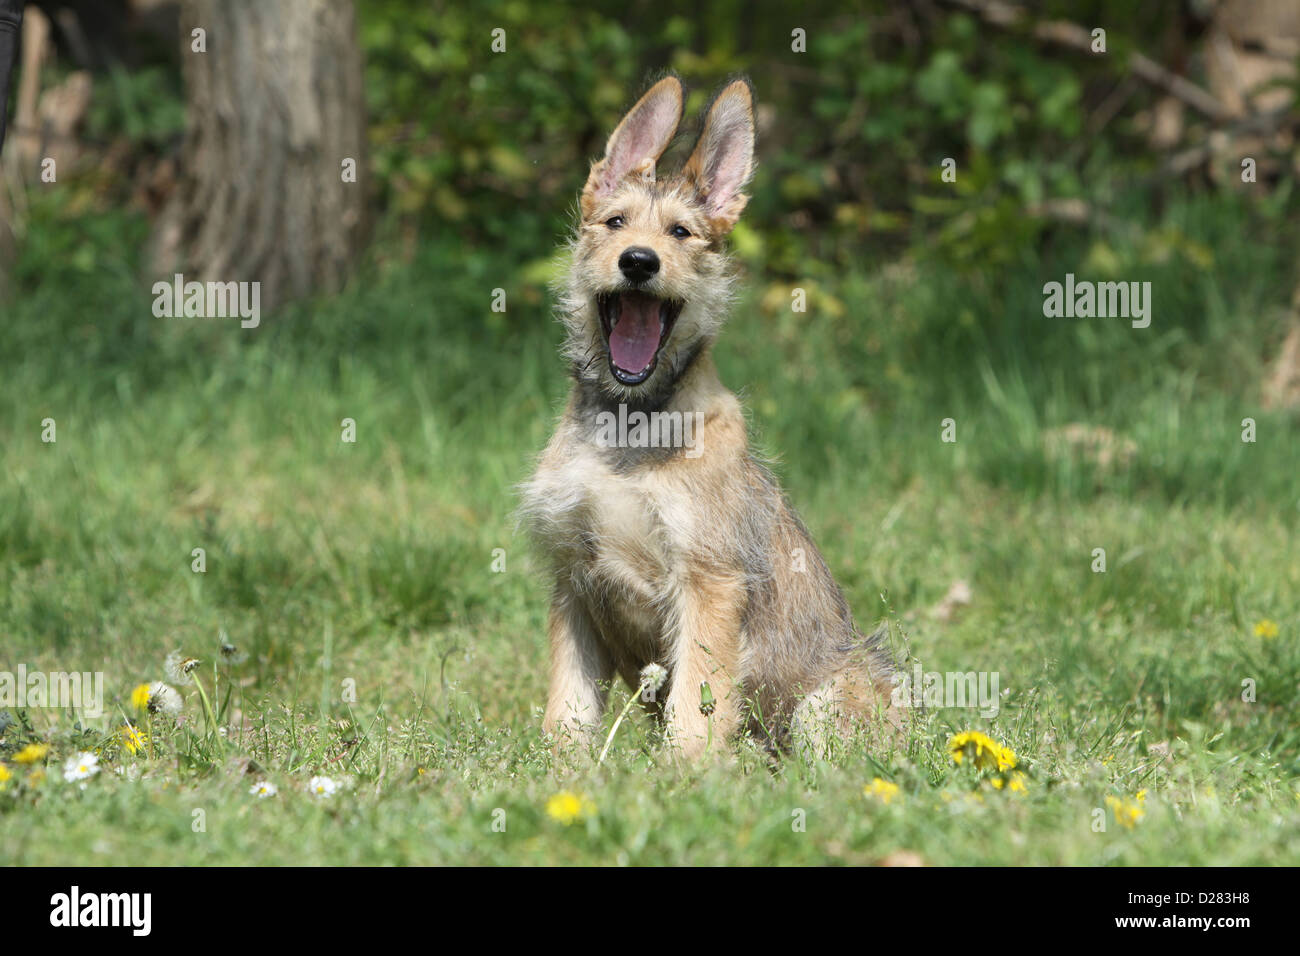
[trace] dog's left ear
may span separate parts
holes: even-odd
[[[719,234],[725,234],[734,227],[748,200],[742,190],[752,176],[755,133],[753,98],[749,84],[744,80],[736,80],[723,89],[711,105],[698,142],[683,168],[683,174],[703,200],[705,213]]]
[[[682,83],[674,76],[668,76],[652,86],[632,108],[609,137],[604,157],[593,165],[580,199],[583,217],[589,217],[603,198],[615,191],[625,178],[634,174],[652,182],[655,177],[655,164],[672,140],[682,115],[684,100]]]

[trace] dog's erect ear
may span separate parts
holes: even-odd
[[[711,105],[697,144],[683,168],[683,174],[703,200],[705,213],[719,233],[724,234],[734,227],[749,198],[741,191],[752,175],[755,133],[753,99],[749,84],[743,80],[736,80],[723,89]]]
[[[604,157],[593,165],[581,197],[581,207],[584,218],[592,213],[599,201],[614,191],[627,176],[635,175],[652,182],[655,177],[655,163],[668,146],[680,122],[684,105],[682,83],[675,77],[669,75],[652,86],[622,120],[607,141]]]

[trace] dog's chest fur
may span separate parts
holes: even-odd
[[[693,509],[666,469],[627,464],[626,450],[601,448],[586,440],[571,438],[553,443],[552,449],[565,448],[565,457],[548,453],[525,491],[524,503],[538,538],[559,567],[566,568],[573,588],[622,669],[640,667],[663,656],[665,623],[674,606],[684,555],[689,552],[698,521]]]
[[[704,410],[697,440],[703,452],[699,458],[688,457],[683,448],[602,448],[590,426],[592,415],[576,401],[558,428],[523,496],[523,510],[536,538],[569,583],[623,676],[632,675],[647,663],[667,660],[675,614],[679,612],[686,578],[728,522],[719,514],[714,470],[735,473],[745,456],[744,424],[735,397],[721,389],[705,398],[696,393],[688,406]]]

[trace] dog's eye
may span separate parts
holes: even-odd
[[[616,215],[605,221],[605,225],[611,229],[620,229],[625,223],[624,217]]]
[[[677,239],[682,240],[691,237],[691,232],[683,226],[679,225],[675,225],[670,230],[670,234]]]

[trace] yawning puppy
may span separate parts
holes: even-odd
[[[725,318],[733,281],[723,244],[748,201],[743,191],[754,167],[754,110],[750,85],[742,79],[728,84],[708,107],[695,149],[677,174],[660,178],[655,167],[682,119],[683,88],[674,76],[654,84],[614,130],[580,197],[580,220],[560,303],[574,384],[565,414],[524,492],[524,513],[555,571],[550,618],[550,689],[543,727],[561,743],[588,738],[602,717],[608,685],[617,672],[635,689],[645,666],[658,663],[669,675],[650,708],[664,721],[669,742],[689,759],[704,753],[707,743],[744,729],[781,748],[800,727],[814,733],[887,713],[891,664],[881,645],[883,631],[864,639],[818,550],[771,476],[749,453],[740,403],[719,381],[710,352]]]

